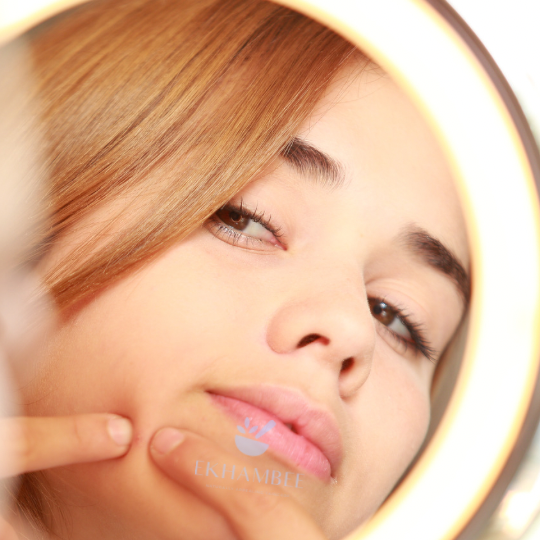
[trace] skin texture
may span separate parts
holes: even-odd
[[[388,78],[374,69],[360,74],[352,68],[343,72],[297,135],[341,163],[343,187],[329,189],[283,162],[253,181],[231,201],[265,214],[282,233],[278,239],[256,222],[243,231],[254,238],[235,240],[209,223],[157,259],[113,285],[66,317],[52,338],[39,376],[22,390],[28,415],[47,416],[108,412],[132,419],[134,437],[127,455],[112,460],[59,467],[45,472],[48,482],[57,491],[67,522],[55,519],[55,528],[72,539],[233,539],[237,536],[223,515],[186,484],[170,479],[153,461],[149,451],[150,438],[162,427],[173,426],[209,442],[213,460],[224,464],[234,454],[238,465],[301,472],[271,450],[257,458],[238,456],[233,442],[237,423],[213,405],[207,391],[265,384],[294,390],[336,417],[345,452],[332,480],[325,481],[306,474],[304,488],[287,492],[317,523],[329,539],[340,538],[375,512],[415,455],[424,438],[429,422],[429,393],[435,365],[411,346],[403,347],[371,312],[367,298],[379,297],[404,308],[414,321],[422,324],[431,346],[440,352],[450,340],[463,314],[463,303],[453,281],[403,249],[396,237],[406,225],[416,224],[444,243],[467,268],[468,256],[464,221],[449,169],[430,130],[400,89]],[[50,263],[83,240],[93,226],[91,222],[52,253]],[[313,333],[319,337],[301,347],[300,341]],[[96,221],[108,216],[104,207]],[[342,370],[344,359],[354,360]]]

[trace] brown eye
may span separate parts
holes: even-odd
[[[405,346],[405,351],[411,346],[431,361],[435,362],[438,352],[430,346],[421,324],[412,320],[410,315],[407,315],[402,308],[392,306],[379,298],[368,298],[368,302],[372,316],[385,328],[384,337],[391,336],[400,346],[399,352],[404,352],[401,347]]]
[[[279,227],[272,224],[270,216],[266,219],[263,212],[259,212],[244,208],[241,201],[239,206],[229,203],[218,209],[208,221],[208,226],[215,236],[234,246],[248,246],[256,251],[279,248],[284,250],[284,245],[277,239],[281,236]]]
[[[247,228],[251,220],[252,219],[232,209],[222,208],[216,212],[216,216],[227,225],[231,226],[241,231]]]
[[[393,323],[397,316],[397,314],[394,309],[384,302],[376,299],[369,299],[369,305],[372,313],[375,318],[385,326],[389,326]]]

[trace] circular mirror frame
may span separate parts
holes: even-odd
[[[424,115],[438,137],[453,170],[466,217],[473,264],[473,292],[468,339],[461,371],[451,400],[435,435],[409,475],[368,524],[347,536],[348,540],[392,540],[402,537],[404,531],[416,540],[473,539],[501,498],[527,448],[540,417],[539,361],[540,357],[540,218],[537,189],[540,184],[540,157],[531,131],[518,103],[500,71],[475,35],[444,0],[277,0],[281,3],[325,24],[360,47],[389,73],[403,88]],[[44,0],[28,12],[0,19],[0,43],[10,40],[41,21],[84,0]]]

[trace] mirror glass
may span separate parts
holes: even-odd
[[[288,7],[261,1],[97,0],[64,12],[28,31],[24,36],[32,77],[29,92],[36,111],[32,127],[40,136],[40,209],[33,213],[32,242],[16,260],[38,280],[31,302],[47,299],[39,314],[53,323],[30,352],[12,354],[11,367],[21,415],[35,418],[28,431],[65,437],[64,449],[44,467],[29,467],[12,488],[15,501],[10,526],[22,534],[84,538],[258,538],[261,530],[276,538],[298,525],[302,537],[341,539],[366,523],[407,476],[436,428],[452,395],[466,343],[471,286],[471,252],[462,194],[456,185],[456,169],[424,109],[378,63],[338,34]],[[71,425],[71,435],[54,422],[59,416]],[[106,419],[109,432],[89,438]]]

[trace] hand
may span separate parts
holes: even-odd
[[[222,514],[226,519],[239,540],[298,540],[326,540],[324,533],[309,514],[293,498],[253,492],[247,497],[245,492],[232,490],[207,489],[204,483],[198,481],[193,473],[193,463],[211,450],[211,442],[197,435],[170,428],[164,428],[155,435],[151,443],[150,452],[157,466],[174,481],[188,488],[201,499]],[[273,488],[280,489],[278,485]]]
[[[121,456],[127,452],[132,439],[132,426],[129,420],[113,414],[85,414],[65,417],[36,417],[6,418],[0,419],[0,478],[12,477],[23,473],[76,463],[104,460]],[[18,538],[13,527],[0,517],[0,540]]]

